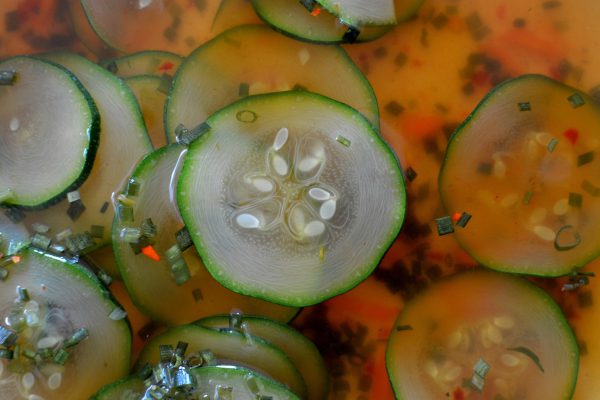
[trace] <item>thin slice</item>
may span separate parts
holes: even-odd
[[[366,119],[355,110],[332,99],[304,91],[290,91],[248,97],[229,106],[210,117],[205,124],[211,129],[190,145],[179,180],[177,199],[182,216],[205,265],[215,278],[232,290],[287,305],[302,306],[317,303],[352,288],[370,274],[398,233],[403,220],[405,208],[405,188],[397,160]]]
[[[302,375],[307,387],[307,394],[306,399],[311,400],[326,399],[329,393],[329,372],[318,350],[312,342],[299,332],[288,325],[284,324],[262,317],[243,316],[239,313],[233,313],[227,316],[215,316],[202,319],[195,323],[202,326],[225,331],[231,330],[260,337],[285,352],[292,362],[298,369]]]
[[[170,142],[175,142],[175,128],[181,124],[190,129],[201,123],[211,114],[243,96],[299,88],[315,91],[350,105],[365,115],[375,127],[379,127],[379,115],[376,100],[370,84],[342,48],[334,45],[326,46],[299,42],[279,34],[266,26],[256,25],[247,25],[228,30],[195,51],[182,63],[175,77],[165,110],[166,131]],[[264,47],[268,42],[268,50]]]
[[[8,276],[0,282],[0,309],[3,357],[0,358],[0,393],[8,399],[30,399],[63,400],[66,392],[73,398],[82,399],[87,398],[102,386],[127,374],[130,366],[131,334],[128,324],[122,317],[119,306],[113,302],[105,288],[82,266],[30,250],[25,250],[17,254],[1,259],[4,265],[9,258],[13,264],[8,266]],[[7,350],[13,355],[9,358],[4,357]],[[6,339],[7,333],[17,340]]]
[[[82,7],[80,0],[60,0],[61,3],[67,2],[70,19],[74,32],[79,40],[88,50],[101,59],[106,58],[112,58],[117,57],[118,52],[106,45],[98,36],[92,28]]]
[[[560,309],[548,294],[524,279],[491,271],[481,270],[454,276],[431,287],[406,304],[391,332],[387,352],[387,368],[397,399],[444,399],[449,392],[455,398],[508,399],[570,399],[573,392],[578,372],[579,350],[575,337]]]
[[[143,75],[163,76],[164,74],[173,75],[183,60],[182,57],[167,51],[142,51],[121,57],[103,61],[102,65],[116,75],[122,78],[128,78]]]
[[[12,84],[0,85],[0,101],[3,105],[0,112],[0,203],[32,208],[56,203],[68,192],[80,186],[90,173],[96,154],[100,124],[100,117],[94,101],[73,74],[58,66],[30,57],[20,56],[0,62],[0,71],[12,76]]]
[[[397,22],[396,17],[395,4],[395,0],[317,0],[321,5],[345,23],[352,26],[365,25],[393,25]]]
[[[142,398],[146,388],[142,379],[134,375],[131,375],[103,386],[95,395],[90,398],[90,400],[137,400]]]
[[[131,221],[115,218],[112,231],[114,252],[121,275],[135,304],[154,319],[171,325],[188,323],[200,318],[215,314],[229,313],[232,309],[239,309],[248,314],[264,315],[285,322],[289,321],[298,311],[294,308],[281,306],[232,292],[213,279],[203,265],[194,247],[188,249],[176,239],[176,235],[184,226],[173,198],[174,184],[185,153],[183,146],[171,145],[157,150],[148,155],[136,168],[129,181],[138,184],[137,194],[129,197],[135,203],[132,209],[134,217]],[[157,232],[152,238],[129,238],[127,234],[133,230],[139,230],[144,222],[150,219]],[[140,248],[142,241],[151,246],[160,259],[156,260],[142,254]],[[178,272],[172,272],[176,265],[184,268],[188,278],[179,280]],[[176,263],[168,255],[174,251],[181,255]]]
[[[525,75],[501,84],[488,94],[459,128],[450,140],[440,174],[439,181],[441,198],[449,214],[465,212],[472,216],[466,226],[454,229],[454,234],[464,248],[483,265],[502,271],[547,276],[563,275],[583,266],[600,254],[600,237],[597,233],[600,226],[600,161],[598,150],[600,139],[600,107],[589,97],[582,92],[540,75]]]
[[[167,142],[163,121],[163,113],[168,91],[170,87],[170,79],[168,78],[151,75],[139,75],[124,79],[126,83],[130,87],[137,99],[151,140],[154,148],[159,148],[164,146]]]
[[[25,222],[29,227],[34,223],[41,223],[51,228],[49,235],[58,242],[70,233],[90,236],[94,243],[85,251],[110,243],[110,228],[114,213],[111,204],[111,197],[114,190],[120,186],[124,171],[130,171],[138,160],[150,150],[151,146],[137,101],[125,83],[101,67],[77,55],[68,53],[43,54],[43,58],[59,63],[72,71],[91,93],[98,107],[101,117],[101,140],[94,166],[89,177],[74,196],[44,210],[28,213]]]

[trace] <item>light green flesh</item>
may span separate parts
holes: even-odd
[[[341,47],[320,45],[300,42],[284,36],[266,26],[256,25],[247,25],[228,30],[195,51],[182,63],[174,80],[165,110],[165,123],[169,142],[175,142],[175,129],[180,123],[190,129],[201,123],[211,114],[240,98],[240,84],[248,84],[249,95],[292,89],[298,85],[308,90],[313,90],[354,107],[368,118],[375,127],[379,127],[379,116],[376,99],[369,83]],[[264,43],[269,43],[268,49]]]
[[[150,138],[155,149],[163,147],[167,142],[163,121],[163,111],[167,95],[166,92],[161,90],[164,83],[162,78],[158,76],[148,75],[140,75],[124,79],[125,81],[137,98]]]
[[[118,58],[101,62],[103,66],[106,67],[114,63],[116,70],[115,75],[122,78],[129,78],[141,75],[152,75],[160,77],[164,74],[174,75],[177,69],[183,60],[181,56],[165,51],[144,51],[131,54]]]
[[[570,399],[574,390],[578,372],[579,350],[577,341],[560,308],[546,292],[522,278],[486,270],[478,270],[456,275],[433,286],[407,303],[391,331],[386,354],[386,365],[396,398],[406,400],[419,399],[428,400],[441,399],[458,389],[462,389],[466,398],[538,400],[536,399]],[[483,374],[483,393],[472,387],[475,366],[481,358],[489,367],[488,372]],[[533,360],[539,358],[539,365]]]
[[[325,10],[320,11],[319,15],[313,16],[298,0],[253,0],[252,3],[258,15],[265,21],[276,29],[299,39],[320,43],[344,43],[344,35],[350,27],[340,22],[336,16]],[[357,26],[360,33],[355,41],[362,42],[373,40],[381,36],[388,31],[391,27],[383,27]]]
[[[219,364],[237,365],[252,369],[273,379],[287,386],[300,397],[304,398],[306,391],[306,387],[301,375],[285,354],[280,350],[257,337],[251,337],[247,338],[241,335],[222,332],[194,325],[185,325],[173,328],[151,340],[141,352],[138,362],[139,366],[149,363],[154,366],[159,360],[159,345],[173,345],[180,341],[188,343],[187,353],[189,354],[200,351],[209,350],[214,354]]]
[[[344,22],[352,26],[361,25],[392,25],[397,22],[396,17],[395,4],[395,0],[318,0],[319,3],[330,12],[338,17]]]
[[[39,339],[46,337],[53,337],[62,340],[67,339],[77,329],[84,327],[89,330],[89,337],[74,347],[62,373],[62,382],[59,388],[54,390],[49,389],[47,383],[50,374],[61,370],[56,365],[48,364],[41,368],[32,367],[31,371],[37,378],[30,392],[48,400],[63,400],[66,392],[75,399],[86,399],[104,385],[127,374],[130,366],[131,334],[128,323],[124,320],[109,320],[109,315],[117,306],[110,298],[108,293],[90,273],[79,265],[66,263],[30,250],[23,253],[19,263],[10,267],[8,279],[0,282],[0,316],[4,324],[5,317],[15,303],[17,285],[27,289],[31,299],[39,304],[40,326],[31,329],[32,337],[27,342],[29,347],[35,350]],[[14,361],[0,360],[3,370],[0,388],[3,398],[13,399],[10,393],[16,393],[15,380],[20,380],[22,375],[11,371],[15,366]],[[15,399],[22,399],[17,394]]]
[[[44,58],[63,65],[73,72],[89,91],[96,103],[101,117],[100,143],[94,165],[88,178],[79,189],[80,197],[86,209],[74,222],[67,214],[69,203],[66,199],[49,208],[28,213],[24,222],[28,227],[33,223],[42,223],[52,228],[49,234],[53,237],[69,228],[74,233],[83,233],[90,230],[92,225],[104,226],[104,234],[103,238],[95,238],[98,247],[110,243],[110,228],[114,214],[110,196],[121,184],[124,172],[131,170],[142,156],[152,149],[136,99],[124,82],[99,66],[75,54],[63,53],[43,54]],[[105,202],[110,203],[104,214],[101,210]]]
[[[319,352],[313,343],[299,332],[288,325],[283,324],[264,318],[247,316],[243,316],[242,322],[247,326],[247,333],[265,340],[283,351],[298,369],[302,375],[307,387],[307,400],[327,399],[329,387],[329,373]],[[213,329],[228,330],[230,316],[215,316],[199,320],[196,324]]]
[[[345,105],[312,93],[292,91],[251,97],[233,104],[209,118],[210,131],[191,144],[181,174],[177,190],[177,200],[182,216],[206,267],[217,280],[232,290],[262,298],[281,304],[301,306],[317,303],[350,289],[368,276],[399,232],[405,213],[405,190],[402,175],[393,153],[361,115]],[[308,193],[313,189],[329,191],[336,212],[321,217],[325,202],[313,200]],[[283,128],[288,128],[289,139],[279,152],[272,151],[277,134]],[[285,177],[277,175],[273,160],[280,157],[293,173]],[[238,222],[253,218],[260,222],[255,229]],[[256,115],[255,123],[241,122],[237,118],[240,114],[244,118]],[[256,185],[261,183],[272,188],[262,192]]]
[[[10,189],[13,195],[6,198],[5,203],[27,207],[37,207],[56,202],[67,192],[76,188],[85,180],[94,160],[96,152],[99,118],[97,109],[89,95],[73,75],[61,68],[30,57],[16,57],[0,62],[0,71],[16,70],[17,77],[13,85],[0,86],[0,172],[0,194]]]
[[[218,283],[206,270],[193,247],[183,252],[192,278],[181,286],[177,285],[171,276],[170,267],[164,252],[176,243],[174,234],[184,226],[177,207],[171,197],[174,189],[171,179],[174,171],[179,170],[177,163],[184,148],[177,145],[171,145],[155,151],[147,156],[134,171],[132,178],[141,183],[134,210],[134,222],[123,226],[116,218],[113,225],[113,244],[115,256],[122,277],[132,299],[138,307],[153,318],[171,325],[187,323],[209,315],[227,313],[234,309],[239,309],[248,314],[264,315],[285,322],[290,320],[297,312],[296,308],[285,307],[232,292]],[[129,244],[119,238],[122,226],[138,227],[145,218],[151,218],[157,228],[158,234],[154,248],[162,259],[157,262],[141,254],[136,255]],[[194,296],[194,291],[199,291],[200,298]]]
[[[146,389],[143,381],[135,376],[129,376],[109,384],[101,388],[90,400],[139,400],[143,395]]]

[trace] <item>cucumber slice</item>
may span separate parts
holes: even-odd
[[[498,270],[535,275],[554,276],[566,274],[596,258],[600,252],[600,237],[596,234],[600,217],[600,162],[594,158],[595,144],[599,139],[600,109],[590,97],[575,89],[539,75],[526,75],[501,84],[487,95],[451,138],[441,170],[439,180],[441,198],[449,213],[466,211],[473,216],[466,227],[455,229],[455,236],[466,250],[483,265]]]
[[[98,35],[110,46],[124,53],[130,53],[147,50],[155,50],[168,51],[184,55],[205,41],[210,37],[210,27],[218,6],[217,1],[162,0],[158,1],[140,0],[129,1],[115,0],[96,1],[92,0],[81,0],[85,12],[92,26]]]
[[[191,129],[201,123],[212,113],[240,98],[240,95],[286,90],[298,87],[315,91],[348,104],[364,114],[376,128],[380,125],[376,98],[369,83],[341,47],[302,43],[278,34],[267,26],[250,25],[230,29],[202,46],[185,59],[177,73],[165,109],[165,119],[166,131],[170,142],[175,142],[175,129],[180,123]],[[267,43],[270,51],[264,51]]]
[[[357,111],[326,97],[304,91],[289,91],[248,97],[225,108],[207,119],[209,131],[191,144],[182,169],[177,190],[177,200],[182,216],[206,267],[217,280],[230,289],[285,305],[302,306],[317,303],[350,289],[369,275],[399,232],[405,209],[405,189],[398,163],[391,150]]]
[[[393,25],[397,23],[396,17],[395,4],[395,0],[317,0],[321,5],[330,12],[335,15],[343,22],[351,26],[366,25]]]
[[[16,333],[17,341],[8,345],[3,336],[3,351],[7,348],[14,352],[11,359],[0,358],[0,391],[2,398],[19,399],[43,398],[47,400],[64,399],[67,392],[72,399],[86,399],[102,386],[127,374],[130,366],[131,334],[128,323],[123,319],[114,319],[114,310],[120,307],[111,300],[108,293],[91,273],[79,265],[31,250],[26,250],[19,254],[19,263],[8,266],[9,274],[5,280],[0,280],[0,331]],[[84,328],[88,333],[80,336],[81,342],[68,348],[67,341],[77,342],[75,333]],[[28,292],[19,294],[19,288]],[[35,362],[35,353],[39,358]],[[61,359],[66,352],[66,359]]]
[[[179,286],[172,276],[171,267],[165,252],[177,244],[176,234],[183,226],[178,210],[172,199],[174,172],[180,170],[184,148],[177,145],[171,145],[152,152],[143,159],[132,174],[131,179],[140,184],[133,209],[134,221],[130,222],[115,219],[113,226],[113,248],[122,278],[134,303],[143,311],[155,319],[171,325],[187,323],[209,315],[227,313],[234,309],[239,309],[248,314],[265,315],[283,321],[289,321],[297,312],[295,308],[279,306],[257,299],[231,292],[214,280],[206,270],[194,249],[190,248],[183,253],[191,278]],[[160,262],[140,254],[136,254],[122,234],[123,229],[140,227],[147,218],[151,219],[157,230],[153,247],[160,257]]]
[[[20,56],[0,62],[0,71],[14,72],[13,84],[0,86],[0,102],[4,105],[0,111],[0,202],[31,208],[57,203],[68,192],[80,186],[90,173],[96,155],[100,122],[97,108],[89,94],[72,74],[60,67],[31,57]]]
[[[182,57],[170,52],[164,51],[142,51],[137,53],[131,54],[125,56],[104,61],[100,64],[104,67],[108,69],[116,75],[122,78],[126,78],[135,77],[141,75],[149,75],[162,76],[163,74],[174,75],[183,60]]]
[[[139,75],[130,78],[126,78],[125,81],[136,97],[138,102],[152,143],[155,148],[163,147],[167,142],[163,121],[163,112],[168,90],[170,87],[170,80],[151,75]]]
[[[288,325],[284,324],[262,317],[243,316],[237,312],[227,316],[215,316],[206,318],[196,322],[200,326],[227,331],[231,330],[259,337],[263,339],[282,350],[299,370],[306,384],[308,400],[326,399],[329,393],[329,372],[318,350],[312,342],[299,332]]]
[[[305,398],[306,388],[302,377],[296,368],[282,351],[257,337],[240,335],[234,333],[222,332],[194,325],[184,325],[170,329],[164,333],[150,340],[140,355],[138,365],[148,364],[153,365],[157,364],[160,358],[159,345],[172,345],[179,342],[188,343],[188,351],[192,353],[208,350],[214,354],[217,364],[223,364],[243,366],[269,377],[285,385],[302,398]]]
[[[138,400],[142,398],[146,389],[143,380],[135,376],[128,376],[119,380],[106,385],[99,390],[95,395],[90,398],[90,400]]]
[[[579,351],[576,340],[560,309],[547,293],[523,279],[486,270],[481,270],[454,276],[429,288],[405,305],[390,335],[387,352],[387,368],[397,399],[441,399],[452,393],[453,398],[516,399],[570,399],[573,392],[578,372]]]
[[[350,27],[340,22],[337,16],[325,10],[319,9],[318,14],[309,12],[303,4],[296,0],[253,0],[252,3],[257,13],[263,20],[276,29],[295,38],[312,42],[324,43],[364,42],[376,39],[390,30],[392,26],[360,26]]]
[[[142,156],[152,149],[136,99],[125,83],[101,67],[77,55],[68,53],[43,54],[44,58],[63,65],[75,74],[90,92],[96,103],[101,114],[101,140],[94,166],[88,179],[78,190],[81,202],[71,203],[66,199],[47,209],[28,213],[24,222],[29,226],[33,223],[43,223],[51,228],[51,235],[60,235],[69,230],[73,233],[80,234],[93,231],[93,225],[104,231],[94,236],[97,248],[110,242],[110,228],[114,212],[110,205],[112,193],[121,183],[125,171],[129,171]]]
[[[82,7],[80,0],[59,0],[67,3],[70,19],[74,32],[81,43],[90,51],[101,59],[108,58],[113,58],[117,56],[117,52],[108,46],[101,40],[92,28]]]

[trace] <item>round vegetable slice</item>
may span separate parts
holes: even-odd
[[[191,246],[177,207],[173,200],[174,183],[186,149],[178,145],[171,145],[157,150],[146,156],[136,168],[128,182],[133,182],[136,188],[122,204],[134,203],[130,210],[134,218],[115,218],[112,229],[114,254],[123,280],[136,306],[155,319],[171,325],[187,323],[214,314],[228,313],[234,308],[249,314],[265,315],[286,322],[296,314],[297,309],[273,304],[265,301],[231,292],[213,279],[203,265],[195,249]],[[143,251],[149,245],[156,256]],[[147,232],[154,229],[154,235]]]
[[[353,26],[360,25],[394,25],[397,21],[395,15],[395,0],[318,0],[319,3],[330,12],[338,16],[343,22]]]
[[[466,398],[499,399],[569,399],[574,389],[578,370],[579,352],[577,343],[572,331],[558,306],[547,293],[522,278],[484,270],[459,274],[432,286],[406,304],[390,334],[387,352],[387,368],[397,399],[442,399],[451,394],[453,399]]]
[[[90,398],[90,400],[138,400],[142,397],[146,389],[143,380],[134,375],[132,375],[108,384],[102,387],[95,395]]]
[[[175,128],[181,124],[190,129],[201,123],[211,114],[243,96],[299,88],[315,91],[348,104],[364,114],[376,128],[380,125],[376,98],[369,83],[340,46],[324,46],[300,42],[281,35],[266,26],[248,25],[230,29],[199,48],[187,57],[176,74],[165,109],[165,119],[166,131],[170,142],[175,142]],[[265,51],[266,42],[269,50]]]
[[[347,106],[325,97],[304,91],[291,91],[247,97],[229,106],[210,117],[206,122],[208,131],[190,145],[179,179],[177,199],[182,216],[207,269],[225,286],[235,291],[287,305],[302,306],[316,303],[350,289],[368,276],[398,234],[405,212],[405,189],[398,163],[392,152],[361,114]]]
[[[0,62],[0,101],[3,105],[0,112],[0,203],[32,208],[56,203],[68,192],[80,186],[87,177],[94,162],[98,141],[100,118],[96,106],[88,93],[73,75],[61,67],[29,57],[20,56]]]
[[[113,302],[105,288],[82,266],[31,250],[25,250],[1,259],[0,263],[7,265],[8,276],[0,282],[0,315],[2,319],[0,331],[0,392],[5,399],[29,399],[41,397],[47,400],[64,399],[65,394],[80,399],[87,398],[102,386],[127,374],[130,366],[131,332],[119,306]]]
[[[473,216],[464,228],[456,227],[454,234],[464,248],[483,265],[498,270],[536,275],[553,276],[566,274],[590,261],[600,253],[600,237],[596,234],[600,223],[600,164],[595,143],[599,142],[600,110],[589,97],[579,91],[540,75],[525,75],[501,84],[488,94],[454,134],[450,140],[439,177],[440,195],[448,213],[465,212]]]
[[[176,71],[182,61],[182,57],[170,52],[152,50],[154,51],[143,51],[131,54],[125,56],[104,61],[100,64],[120,78],[129,78],[141,75],[150,75],[161,76],[164,74],[173,75]]]

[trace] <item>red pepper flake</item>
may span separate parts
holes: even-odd
[[[506,17],[507,8],[506,4],[500,4],[496,9],[496,15],[499,20],[504,20]]]
[[[14,264],[16,264],[20,262],[21,261],[21,257],[19,256],[12,256],[11,259]]]
[[[574,144],[577,142],[579,134],[577,130],[573,128],[569,128],[571,129],[567,129],[564,133],[565,138],[569,140],[572,143],[570,144]]]
[[[153,247],[150,245],[141,249],[142,254],[155,261],[160,261],[160,257]]]
[[[463,400],[465,399],[465,395],[463,390],[461,388],[457,388],[453,391],[452,395],[452,399],[455,400]]]
[[[160,72],[170,71],[174,66],[174,63],[170,62],[171,61],[166,61],[162,64],[161,64],[158,70]]]
[[[310,15],[314,17],[318,16],[321,12],[321,8],[320,7],[316,7],[311,11]]]
[[[458,212],[455,212],[452,216],[451,218],[453,222],[453,223],[457,223],[460,219],[462,214]]]

